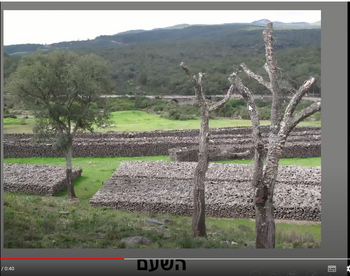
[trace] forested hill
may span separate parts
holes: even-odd
[[[260,20],[247,24],[235,23],[231,24],[211,25],[194,25],[182,24],[165,28],[158,28],[150,31],[140,30],[133,30],[113,35],[102,35],[90,40],[76,41],[61,42],[48,45],[38,44],[24,44],[4,46],[4,53],[11,54],[31,52],[41,50],[58,49],[65,48],[72,49],[84,47],[108,47],[117,48],[134,44],[147,42],[178,41],[190,41],[211,39],[226,40],[234,39],[234,34],[239,41],[248,37],[245,36],[253,36],[263,30],[266,20]],[[292,28],[292,32],[302,35],[310,33],[311,34],[320,32],[320,25],[308,24],[303,22],[288,24],[276,22],[274,28],[278,33],[278,30],[288,30]],[[303,44],[308,44],[311,42],[306,40]],[[289,32],[280,32],[285,35]]]
[[[193,94],[193,91],[179,65],[181,61],[185,61],[194,73],[199,71],[206,72],[208,82],[206,88],[208,94],[217,94],[224,90],[228,87],[227,76],[244,61],[252,70],[264,75],[265,71],[261,70],[264,63],[264,43],[262,37],[264,26],[257,21],[253,24],[193,25],[182,25],[149,31],[141,30],[130,31],[110,36],[102,35],[92,40],[64,42],[56,43],[49,45],[29,44],[5,46],[5,74],[6,78],[15,68],[19,57],[35,52],[45,53],[57,49],[66,49],[75,51],[79,53],[95,53],[112,62],[114,70],[112,76],[116,83],[115,93],[122,94],[144,93],[149,94]],[[289,25],[275,23],[274,31],[276,56],[278,60],[278,67],[282,69],[281,82],[296,87],[302,84],[309,76],[313,76],[317,79],[312,89],[315,93],[320,93],[321,28],[316,24],[305,25],[302,21],[300,24],[295,23],[293,28]],[[266,92],[261,86],[245,78],[248,86],[255,90],[255,94],[262,94]]]

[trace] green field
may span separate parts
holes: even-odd
[[[48,197],[8,194],[4,194],[4,236],[5,248],[123,248],[124,246],[120,241],[122,237],[141,235],[149,238],[153,243],[149,246],[136,246],[140,248],[254,248],[254,241],[255,237],[254,222],[248,219],[226,219],[206,218],[208,239],[192,239],[191,234],[191,218],[164,214],[136,213],[105,208],[98,208],[89,206],[89,200],[117,168],[121,161],[138,160],[153,161],[157,160],[170,161],[169,156],[154,156],[127,158],[123,157],[109,158],[73,158],[73,166],[83,168],[83,175],[74,181],[75,190],[80,202],[71,205],[67,200],[67,190],[65,189],[53,197]],[[321,224],[302,225],[282,223],[278,223],[276,227],[276,248],[319,248],[321,237]],[[6,158],[4,163],[19,163],[65,165],[65,158],[26,158],[22,159]],[[308,158],[306,159],[281,159],[281,165],[321,166],[321,158]],[[160,221],[164,218],[170,218],[171,222],[165,228],[145,223],[145,218],[152,218]],[[70,215],[59,217],[59,211],[70,211]],[[239,160],[230,162],[241,163],[250,163],[250,160]],[[231,242],[237,243],[232,246]]]
[[[132,132],[139,131],[167,130],[186,129],[199,129],[200,125],[200,120],[187,120],[185,121],[171,120],[163,118],[159,115],[155,114],[151,114],[141,111],[120,111],[112,113],[112,124],[116,126],[102,129],[95,127],[95,132],[101,132],[112,131],[119,132],[128,131]],[[31,133],[34,125],[34,119],[26,119],[26,125],[20,125],[20,119],[9,119],[7,118],[3,120],[4,126],[4,133]],[[219,119],[210,120],[209,124],[211,128],[232,127],[237,126],[251,126],[251,120],[245,120]],[[321,122],[319,121],[308,121],[299,123],[299,126],[314,126],[321,127]],[[261,125],[268,125],[270,121],[261,121]]]
[[[127,157],[106,158],[73,158],[73,166],[83,168],[83,175],[74,181],[75,192],[80,201],[71,205],[67,199],[67,190],[63,189],[60,193],[53,197],[47,197],[23,195],[4,193],[4,236],[5,248],[123,248],[124,244],[119,241],[122,237],[141,235],[149,238],[153,243],[149,246],[136,246],[140,248],[254,248],[255,233],[254,222],[248,219],[226,219],[206,218],[208,239],[193,239],[191,235],[191,218],[164,214],[135,213],[119,210],[91,207],[89,203],[90,198],[99,190],[103,182],[110,178],[119,165],[121,161],[138,160],[157,161],[155,160],[172,161],[168,156]],[[95,128],[96,132],[116,131],[140,131],[190,129],[199,129],[201,120],[189,120],[185,121],[169,120],[157,115],[139,111],[121,111],[112,113],[112,123],[116,126],[103,129]],[[321,232],[321,224],[302,225],[286,223],[278,223],[276,227],[276,248],[320,248]],[[7,119],[3,120],[5,133],[31,133],[36,119],[25,119],[25,125],[21,124],[21,119]],[[4,163],[47,164],[65,166],[65,158],[6,158]],[[302,158],[298,159],[280,159],[280,165],[321,166],[321,158]],[[251,126],[251,122],[246,120],[216,119],[210,121],[210,127],[215,128],[235,126]],[[152,218],[160,221],[164,218],[170,218],[171,222],[165,228],[145,223],[145,218]],[[238,163],[251,164],[253,160],[236,160],[232,161],[217,161],[221,163]],[[321,122],[309,121],[299,125],[321,126]],[[60,211],[70,211],[69,215],[62,217],[58,215]],[[268,125],[269,121],[262,121],[261,125]]]

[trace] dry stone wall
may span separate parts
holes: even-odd
[[[226,144],[216,145],[210,145],[208,153],[209,157],[209,161],[217,161],[237,159],[252,159],[254,156],[254,149],[252,143],[244,143],[238,142],[230,145]],[[286,142],[281,158],[298,158],[321,157],[321,141],[295,142]],[[195,146],[185,147],[169,149],[169,156],[173,161],[192,162],[198,162],[198,145]],[[264,154],[266,158],[267,148],[265,148]]]
[[[116,209],[121,209],[133,211],[146,211],[154,213],[168,213],[182,215],[192,215],[193,208],[192,201],[192,180],[196,162],[155,162],[133,161],[131,162],[122,162],[114,174],[90,200],[91,206],[104,206]],[[255,214],[252,197],[253,193],[250,183],[252,169],[252,165],[230,164],[218,164],[210,163],[208,170],[206,184],[206,215],[215,217],[238,218],[254,218]],[[275,207],[275,218],[280,219],[310,220],[319,221],[321,216],[321,169],[312,167],[281,166],[276,186]]]
[[[142,178],[155,178],[160,179],[164,178],[169,179],[192,179],[196,165],[196,162],[178,162],[156,161],[122,161],[114,174],[119,177]],[[229,181],[233,180],[237,182],[251,181],[252,179],[253,165],[247,164],[231,164],[209,163],[206,179],[209,181]],[[279,173],[276,180],[278,183],[288,184],[292,185],[296,183],[303,185],[321,185],[321,167],[282,166],[279,166]]]
[[[80,134],[75,137],[73,143],[73,157],[111,157],[122,156],[127,157],[144,156],[169,155],[169,149],[176,148],[190,147],[198,145],[198,130],[184,130],[182,131],[143,132],[134,134],[138,137],[124,137],[127,133],[122,134],[118,133],[106,133]],[[4,158],[52,157],[63,157],[63,155],[56,152],[50,144],[42,144],[38,145],[31,142],[32,135],[28,134],[4,134]],[[250,132],[252,128],[246,127],[236,128],[212,129],[210,138],[215,144],[230,145],[248,145],[251,141]],[[321,132],[320,128],[301,127],[295,129],[287,140],[291,142],[306,142],[320,141],[321,137]],[[263,135],[265,141],[267,138],[267,131]],[[180,136],[174,136],[177,132]],[[196,132],[196,136],[192,135]],[[144,137],[139,135],[145,135]]]
[[[88,139],[115,138],[140,138],[149,137],[153,138],[158,137],[191,137],[199,135],[199,129],[189,129],[187,130],[171,130],[161,131],[161,130],[142,132],[116,132],[94,133],[77,133],[75,137],[79,138]],[[251,134],[253,128],[249,127],[227,127],[225,128],[213,128],[209,130],[212,135],[246,135]],[[320,127],[300,126],[299,127],[295,127],[291,133],[297,133],[301,134],[305,132],[313,133],[322,131]],[[30,139],[34,134],[4,134],[4,141],[9,140]],[[269,130],[269,126],[261,126],[261,133],[266,134]]]
[[[44,195],[53,195],[57,193],[65,187],[66,187],[66,167],[46,165],[22,164],[16,164],[4,163],[4,192],[12,193]],[[74,179],[82,175],[82,168],[72,168],[72,176]]]

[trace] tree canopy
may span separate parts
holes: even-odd
[[[93,131],[93,126],[102,123],[109,118],[108,110],[99,108],[103,105],[103,99],[99,96],[111,93],[112,82],[110,76],[111,65],[100,57],[94,54],[81,55],[68,51],[56,51],[46,55],[40,54],[31,55],[21,60],[16,71],[12,73],[6,86],[6,90],[12,93],[18,101],[24,105],[26,109],[34,112],[35,116],[39,119],[34,130],[38,137],[42,138],[47,137],[55,138],[56,146],[60,148],[64,147],[67,137],[73,136],[78,129]]]

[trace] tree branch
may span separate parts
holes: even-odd
[[[299,124],[299,123],[313,114],[319,111],[321,111],[321,102],[316,102],[300,111],[299,113],[292,117],[288,119],[284,128],[283,127],[284,130],[281,129],[283,133],[284,134],[288,135],[293,129],[295,126]]]
[[[249,113],[252,123],[252,135],[254,140],[255,152],[254,164],[253,179],[252,183],[255,188],[261,187],[262,183],[261,178],[263,174],[263,167],[264,145],[260,130],[260,119],[258,111],[254,101],[254,96],[252,92],[245,86],[243,84],[237,73],[231,74],[229,79],[231,83],[234,83],[238,90],[241,94],[245,100],[248,106]]]
[[[76,91],[75,92],[72,97],[68,105],[68,109],[67,107],[68,113],[69,111],[71,107],[71,106],[76,98],[78,93],[78,89],[77,84],[75,80],[73,80],[73,82],[75,86]]]
[[[209,112],[214,111],[222,107],[230,98],[233,93],[234,90],[236,90],[236,88],[234,84],[231,84],[227,93],[225,97],[221,100],[213,105],[209,107]]]
[[[273,43],[273,25],[271,22],[267,24],[267,28],[263,32],[263,37],[265,44],[265,51],[266,63],[264,67],[267,72],[269,76],[271,88],[270,90],[273,96],[272,102],[271,115],[270,122],[271,120],[271,130],[270,135],[276,136],[279,131],[282,118],[281,113],[282,115],[282,99],[281,90],[278,81],[278,74],[276,62],[274,58]]]
[[[195,75],[192,75],[189,69],[185,64],[186,63],[182,62],[180,64],[181,67],[185,72],[188,76],[194,88],[195,92],[199,105],[203,105],[207,110],[209,110],[209,106],[207,101],[205,98],[203,91],[202,80],[205,74],[199,73],[198,81],[197,78],[196,79]]]
[[[79,125],[79,120],[81,120],[85,115],[91,103],[89,102],[91,101],[87,102],[86,106],[85,106],[83,111],[79,117],[76,121],[76,123],[74,127],[73,133],[72,134],[74,138],[74,134],[75,136],[77,130],[78,130],[80,123]],[[90,101],[90,96],[89,99]]]
[[[37,95],[32,94],[30,93],[22,87],[20,89],[27,94],[33,97],[34,98],[40,98],[44,104],[45,104],[48,109],[48,111],[51,116],[58,124],[58,128],[61,133],[63,133],[63,129],[67,130],[67,129],[65,125],[59,118],[59,116],[55,116],[52,109],[50,105],[47,101],[47,99],[44,95],[42,90],[37,86],[36,86],[39,91],[41,95],[41,97]]]
[[[267,89],[271,91],[271,84],[263,79],[260,75],[258,75],[253,72],[247,67],[245,63],[241,63],[241,67],[248,76],[267,88]]]
[[[296,107],[302,98],[309,89],[314,82],[316,80],[312,77],[309,78],[309,79],[305,81],[303,85],[301,85],[299,89],[294,95],[290,101],[286,109],[284,117],[284,120],[288,118],[291,118],[293,113],[294,112]]]
[[[266,62],[263,66],[263,67],[268,74],[269,74],[269,69],[267,64]]]
[[[269,75],[271,87],[271,92],[274,94],[278,93],[280,89],[278,84],[277,77],[277,67],[276,62],[274,58],[273,43],[273,25],[271,22],[267,24],[267,28],[263,32],[263,37],[265,44],[265,48],[266,66],[265,71],[266,69]]]
[[[199,85],[195,76],[194,74],[193,77],[188,67],[182,62],[180,64],[181,67],[185,72],[188,76],[193,86],[197,88],[198,89],[200,89]]]
[[[260,125],[258,109],[257,108],[254,101],[254,96],[252,92],[243,84],[240,78],[236,73],[232,73],[229,78],[229,82],[230,81],[232,85],[233,83],[245,100],[248,106],[248,109],[249,113],[252,123],[253,128],[259,127]]]

